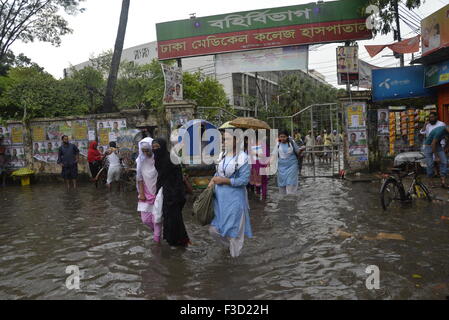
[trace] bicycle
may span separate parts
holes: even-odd
[[[406,152],[398,155],[394,161],[394,167],[391,174],[387,178],[383,180],[382,186],[380,192],[381,204],[384,211],[385,211],[396,203],[400,205],[411,202],[415,199],[427,200],[429,202],[433,201],[431,193],[425,184],[419,179],[419,170],[421,167],[421,163],[426,157],[420,152]],[[407,192],[403,183],[403,178],[414,177],[411,184]]]

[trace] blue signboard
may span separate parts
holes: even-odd
[[[426,88],[433,87],[449,83],[449,61],[448,61],[433,65],[429,65],[425,67],[425,86]]]
[[[399,68],[377,69],[372,71],[372,76],[373,82],[372,86],[373,94],[373,101],[394,100],[429,96],[433,95],[434,91],[430,89],[426,89],[424,86],[424,74],[425,76],[424,66],[419,65],[408,67]]]

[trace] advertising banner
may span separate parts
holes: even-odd
[[[422,65],[408,67],[379,69],[372,71],[373,77],[373,101],[392,100],[417,97],[432,96],[433,91],[424,87],[424,66]]]
[[[293,46],[280,48],[255,50],[242,52],[221,54],[216,55],[215,65],[216,65],[216,74],[247,72],[258,72],[282,70],[301,70],[307,72],[308,70],[308,46]]]
[[[176,66],[172,66],[164,64],[161,64],[162,69],[164,74],[165,84],[165,89],[163,101],[166,103],[183,100],[182,73],[182,69]]]
[[[203,55],[267,48],[328,42],[339,42],[349,40],[355,40],[370,39],[373,35],[366,25],[366,17],[363,13],[368,4],[368,0],[355,1],[351,0],[342,0],[322,3],[312,3],[300,5],[234,13],[175,21],[156,24],[158,47],[158,56],[160,60]]]
[[[442,48],[449,46],[449,5],[447,5],[428,17],[422,20],[421,24],[422,36],[422,56],[425,56]]]
[[[337,47],[337,67],[338,81],[339,85],[350,83],[354,83],[358,82],[359,78],[359,68],[358,51],[358,47],[352,46],[352,47],[349,46],[345,47]]]
[[[378,69],[382,69],[381,68],[370,64],[364,61],[359,59],[359,79],[358,86],[362,88],[371,89],[372,87],[372,70]]]
[[[425,88],[428,88],[437,86],[449,83],[449,61],[448,61],[433,65],[426,65],[425,68],[425,85],[424,83]]]

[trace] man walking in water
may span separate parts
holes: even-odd
[[[70,181],[72,181],[74,190],[77,187],[76,182],[78,175],[79,150],[74,144],[69,143],[68,136],[64,135],[63,134],[62,139],[63,143],[61,147],[59,147],[58,154],[58,159],[57,163],[62,166],[62,176],[66,184],[67,190],[70,190]]]

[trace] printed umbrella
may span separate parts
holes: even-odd
[[[271,128],[267,123],[261,120],[249,117],[240,117],[230,121],[230,125],[232,125],[238,128],[255,129],[266,129],[270,130]]]

